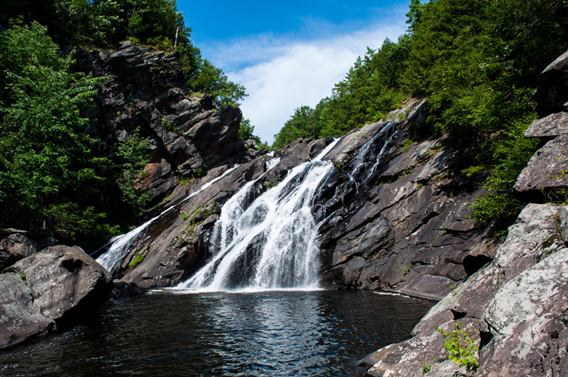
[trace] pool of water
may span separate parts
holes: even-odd
[[[361,376],[365,371],[355,365],[356,361],[383,346],[407,339],[413,327],[434,303],[430,301],[394,296],[379,295],[372,292],[340,291],[278,292],[177,294],[161,292],[111,302],[89,323],[0,353],[0,375],[5,376],[343,376]]]

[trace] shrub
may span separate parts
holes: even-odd
[[[479,345],[470,337],[473,335],[473,331],[466,332],[461,328],[460,323],[455,323],[453,332],[446,332],[438,328],[435,329],[446,339],[445,344],[449,359],[457,364],[461,367],[465,367],[468,372],[475,372],[478,367],[478,361],[476,354],[479,349]]]

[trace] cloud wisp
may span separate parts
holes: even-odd
[[[321,99],[330,95],[334,84],[342,80],[359,55],[365,54],[367,46],[375,49],[381,46],[386,37],[394,41],[407,29],[403,21],[396,23],[385,23],[338,36],[329,34],[327,38],[308,41],[294,39],[286,36],[262,35],[235,41],[214,48],[207,52],[214,64],[220,65],[226,72],[230,80],[244,85],[247,89],[248,97],[244,99],[241,108],[245,117],[250,119],[255,128],[255,134],[259,135],[263,141],[273,143],[273,137],[290,117],[294,113],[294,109],[304,105],[314,107]]]

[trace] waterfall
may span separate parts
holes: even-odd
[[[378,133],[379,137],[385,135],[385,140],[381,149],[377,155],[376,160],[370,171],[365,179],[366,181],[379,165],[389,144],[394,136],[395,136],[396,132],[392,133],[390,136],[386,137],[386,133],[390,131],[396,123],[389,120]]]
[[[372,138],[362,145],[353,161],[354,166],[348,174],[350,181],[354,182],[357,188],[358,186],[358,181],[365,183],[370,177],[380,163],[389,143],[390,143],[395,133],[388,136],[389,131],[391,130],[396,123],[391,121],[389,121],[383,125],[383,127]],[[368,169],[369,161],[367,161],[368,155],[372,149],[379,141],[379,139],[384,140],[381,148],[377,155],[374,163],[370,169]],[[361,174],[366,171],[367,172],[364,178],[360,177]]]
[[[146,231],[149,226],[168,212],[180,204],[186,201],[201,192],[239,167],[241,165],[237,165],[230,169],[229,169],[220,176],[203,185],[200,189],[190,194],[179,203],[177,203],[168,208],[155,217],[138,227],[116,239],[107,252],[97,258],[96,261],[108,271],[112,275],[118,272],[123,260],[130,252],[132,248],[145,240]]]
[[[340,140],[336,140],[324,149],[313,161],[302,164],[292,169],[283,181],[255,199],[255,187],[256,181],[248,183],[223,206],[220,217],[213,230],[211,246],[212,259],[191,278],[173,289],[197,291],[248,290],[293,289],[314,289],[318,287],[318,273],[319,269],[317,233],[318,226],[312,214],[312,201],[319,186],[334,168],[332,163],[322,159]]]

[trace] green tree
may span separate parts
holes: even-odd
[[[206,59],[202,59],[199,55],[197,59],[197,65],[192,77],[188,79],[188,86],[195,92],[210,94],[215,98],[216,102],[223,106],[229,106],[238,107],[240,100],[247,96],[244,86],[230,81],[220,68],[217,68]]]
[[[410,11],[406,14],[407,18],[406,24],[409,24],[409,31],[413,31],[415,27],[421,20],[422,14],[425,8],[426,4],[422,4],[420,0],[411,0],[409,7]]]
[[[31,218],[37,224],[43,220],[52,221],[55,229],[64,235],[74,237],[76,229],[64,226],[65,218],[72,217],[103,219],[105,215],[95,213],[94,209],[77,205],[84,197],[98,189],[105,180],[96,172],[104,167],[106,159],[92,156],[90,145],[95,141],[84,132],[90,120],[79,116],[88,106],[88,102],[96,93],[101,80],[75,73],[69,73],[69,67],[72,63],[71,56],[64,59],[58,58],[56,54],[57,48],[46,35],[47,29],[34,22],[31,27],[15,25],[0,35],[0,63],[7,82],[3,98],[0,149],[0,205],[4,211],[3,221],[12,220],[21,223]],[[88,231],[109,231],[108,227],[99,224],[99,228]]]
[[[183,16],[177,11],[176,0],[126,0],[125,7],[129,15],[128,20],[128,36],[132,37],[137,41],[146,44],[159,45],[172,48],[175,40],[176,31],[178,31],[178,40],[184,43],[188,37],[189,31],[185,26]]]
[[[300,138],[318,138],[320,131],[319,122],[317,118],[316,111],[308,106],[302,106],[294,110],[295,112],[278,133],[274,136],[275,140],[273,146],[278,149],[283,147]]]
[[[238,137],[243,140],[254,140],[258,146],[262,145],[261,138],[255,135],[254,134],[254,125],[251,124],[250,120],[246,118],[242,118],[240,125],[240,127],[238,133]]]

